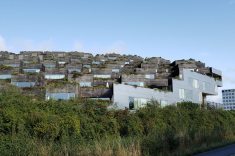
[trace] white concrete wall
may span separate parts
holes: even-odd
[[[114,84],[113,97],[113,103],[120,109],[130,108],[129,107],[129,101],[130,97],[139,98],[145,98],[151,100],[151,99],[156,100],[160,103],[162,101],[167,101],[167,104],[174,104],[178,102],[185,101],[190,101],[196,103],[202,103],[202,93],[210,95],[217,95],[217,85],[214,79],[208,76],[204,75],[184,69],[183,72],[183,80],[173,79],[172,82],[173,91],[162,91],[154,89],[145,88],[132,86],[123,84]],[[184,99],[180,99],[179,94],[179,89],[183,89],[192,95],[190,96],[192,97],[187,97]],[[198,80],[198,88],[194,88],[192,82],[193,79]],[[208,85],[203,87],[203,83]]]

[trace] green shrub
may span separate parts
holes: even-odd
[[[107,110],[108,103],[103,101],[96,101],[84,99],[75,99],[67,101],[46,101],[25,96],[22,96],[21,92],[15,87],[2,85],[0,93],[0,155],[157,155],[190,155],[196,152],[220,145],[229,143],[235,141],[235,111],[227,111],[212,109],[200,109],[199,105],[188,102],[178,103],[177,106],[168,106],[161,108],[157,102],[148,104],[148,106],[135,112],[130,112],[127,110]]]

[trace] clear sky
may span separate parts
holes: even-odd
[[[172,60],[186,58],[184,59],[193,58],[203,61],[206,65],[215,67],[223,71],[224,83],[224,89],[231,88],[235,88],[235,0],[0,0],[0,50],[7,50],[17,52],[24,50],[64,50],[69,51],[76,50],[97,53],[102,53],[114,51],[119,53],[136,54],[144,57],[151,56],[160,56]],[[219,97],[214,100],[220,100]]]

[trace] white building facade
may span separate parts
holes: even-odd
[[[187,69],[183,69],[182,75],[180,79],[172,79],[172,91],[164,91],[156,89],[152,89],[141,87],[122,84],[114,84],[113,89],[113,103],[115,108],[122,109],[137,109],[145,106],[148,102],[152,100],[156,101],[163,106],[175,104],[178,102],[189,101],[200,104],[206,104],[206,97],[213,95],[218,95],[218,87],[221,86],[222,82],[218,82],[212,77],[205,75]]]
[[[235,89],[228,89],[226,90],[222,90],[222,94],[223,102],[224,110],[235,110]]]

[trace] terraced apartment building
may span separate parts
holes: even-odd
[[[206,96],[217,95],[217,89],[222,86],[222,72],[211,67],[206,67],[204,63],[193,59],[172,61],[158,57],[144,58],[134,55],[122,55],[113,53],[93,55],[89,53],[78,52],[38,51],[23,51],[18,54],[1,50],[0,55],[0,80],[6,82],[21,88],[24,93],[33,96],[39,96],[48,100],[52,99],[57,100],[67,100],[73,98],[87,98],[109,100],[112,102],[112,106],[119,109],[137,109],[144,106],[151,100],[157,101],[162,106],[173,104],[182,101],[190,101],[201,104],[206,104]]]

